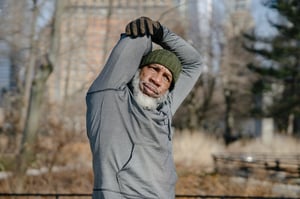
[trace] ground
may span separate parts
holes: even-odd
[[[281,182],[273,182],[262,176],[258,178],[250,176],[246,178],[241,176],[224,174],[215,172],[211,154],[220,151],[236,151],[237,148],[239,152],[248,151],[253,148],[265,152],[287,149],[294,151],[299,151],[299,142],[285,140],[281,138],[272,142],[275,145],[262,146],[260,142],[251,143],[251,147],[243,142],[237,143],[225,149],[219,141],[204,137],[199,134],[187,134],[187,136],[175,136],[174,143],[174,155],[178,177],[178,181],[176,185],[176,195],[193,195],[244,196],[279,196],[300,197],[300,184],[290,186]],[[34,165],[37,170],[31,170],[31,175],[26,177],[25,187],[23,192],[38,193],[91,193],[93,186],[93,179],[90,148],[87,140],[81,140],[69,142],[66,144],[56,144],[59,142],[43,138],[43,146],[39,146],[38,151],[37,160]],[[12,176],[0,180],[0,193],[14,193],[16,190],[16,179]],[[43,167],[44,162],[50,163],[54,162],[51,172]],[[10,171],[9,165],[5,170],[5,165],[0,162],[1,170]],[[288,146],[278,146],[278,143],[283,144],[288,143]],[[3,152],[0,157],[3,161]]]

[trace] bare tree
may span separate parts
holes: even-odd
[[[204,64],[209,66],[202,77],[197,83],[195,87],[176,114],[174,120],[174,127],[208,131],[222,137],[227,144],[235,138],[239,127],[235,121],[249,116],[249,111],[252,106],[251,86],[254,78],[246,66],[250,56],[242,47],[242,32],[251,27],[251,18],[246,10],[234,15],[228,11],[226,17],[219,12],[215,6],[213,6],[212,16],[206,14],[211,12],[206,12],[201,18],[205,24],[198,28],[199,20],[195,19],[195,23],[191,22],[191,34],[195,46],[201,52],[204,57]]]
[[[34,149],[37,136],[40,125],[40,120],[42,112],[41,106],[44,101],[44,95],[46,90],[46,82],[52,70],[52,64],[48,58],[49,50],[49,40],[50,34],[46,34],[45,28],[41,28],[40,22],[41,16],[43,12],[42,8],[46,1],[39,1],[35,0],[29,1],[20,1],[12,0],[10,1],[5,1],[7,5],[4,18],[1,22],[2,30],[1,28],[0,38],[8,44],[10,51],[9,56],[13,73],[11,77],[16,83],[16,87],[14,92],[10,91],[6,96],[6,101],[9,105],[13,104],[17,104],[16,108],[12,106],[5,107],[7,112],[12,113],[16,113],[13,118],[18,118],[9,121],[14,128],[10,132],[15,136],[10,136],[18,142],[17,135],[21,133],[22,139],[19,146],[15,149],[17,154],[15,168],[18,181],[17,186],[18,191],[23,189],[23,178],[27,168],[32,162],[35,155]],[[11,114],[6,115],[11,116]]]
[[[223,135],[226,145],[238,138],[235,120],[248,117],[252,106],[252,99],[251,86],[254,82],[255,76],[250,72],[246,66],[248,61],[251,59],[251,55],[244,50],[242,46],[243,38],[241,34],[251,28],[251,18],[246,10],[229,14],[227,23],[224,26],[223,32],[224,42],[221,48],[220,72],[221,70],[220,76],[222,84],[221,88],[223,95],[225,108],[224,111],[224,124],[225,130]]]
[[[20,150],[17,156],[16,162],[17,168],[16,173],[18,180],[17,187],[18,191],[22,191],[24,181],[23,180],[27,169],[30,164],[35,158],[34,153],[35,153],[35,149],[40,118],[41,118],[42,114],[41,106],[43,102],[44,97],[44,93],[46,86],[46,82],[53,69],[53,67],[49,60],[48,56],[46,55],[42,58],[41,63],[36,63],[37,70],[35,74],[34,78],[32,82],[30,93],[29,105],[25,124],[26,124],[23,132],[21,146]]]

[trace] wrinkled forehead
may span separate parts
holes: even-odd
[[[153,67],[153,68],[161,70],[161,71],[166,73],[172,77],[173,76],[171,71],[165,66],[161,64],[155,63],[151,63],[153,64],[149,64],[142,67],[142,69],[145,67]]]

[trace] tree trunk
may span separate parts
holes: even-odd
[[[19,125],[19,129],[22,131],[24,129],[27,118],[26,118],[28,110],[29,105],[32,82],[34,71],[34,67],[36,59],[37,41],[35,37],[36,35],[36,25],[38,13],[38,8],[36,2],[34,1],[33,3],[31,27],[30,38],[30,42],[31,50],[28,63],[26,66],[25,77],[25,83],[23,91],[23,101],[20,121]]]
[[[225,99],[226,110],[225,111],[225,116],[224,121],[225,119],[225,125],[224,140],[226,145],[229,145],[232,141],[232,133],[231,116],[231,112],[232,98],[232,94],[231,90],[225,89],[224,93]]]
[[[45,56],[42,61],[42,63],[38,65],[39,67],[32,83],[31,91],[30,95],[29,108],[28,108],[26,124],[23,132],[21,146],[19,153],[17,156],[16,165],[16,174],[18,178],[17,186],[17,192],[21,192],[23,188],[26,171],[31,162],[34,160],[34,149],[36,145],[36,140],[39,126],[39,122],[41,117],[41,107],[43,100],[44,92],[46,89],[46,82],[53,69],[51,64],[47,56]]]

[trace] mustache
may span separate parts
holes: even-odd
[[[155,93],[158,97],[160,93],[159,92],[155,84],[151,83],[152,82],[140,81],[141,84],[144,85],[152,90],[153,90],[154,94]]]

